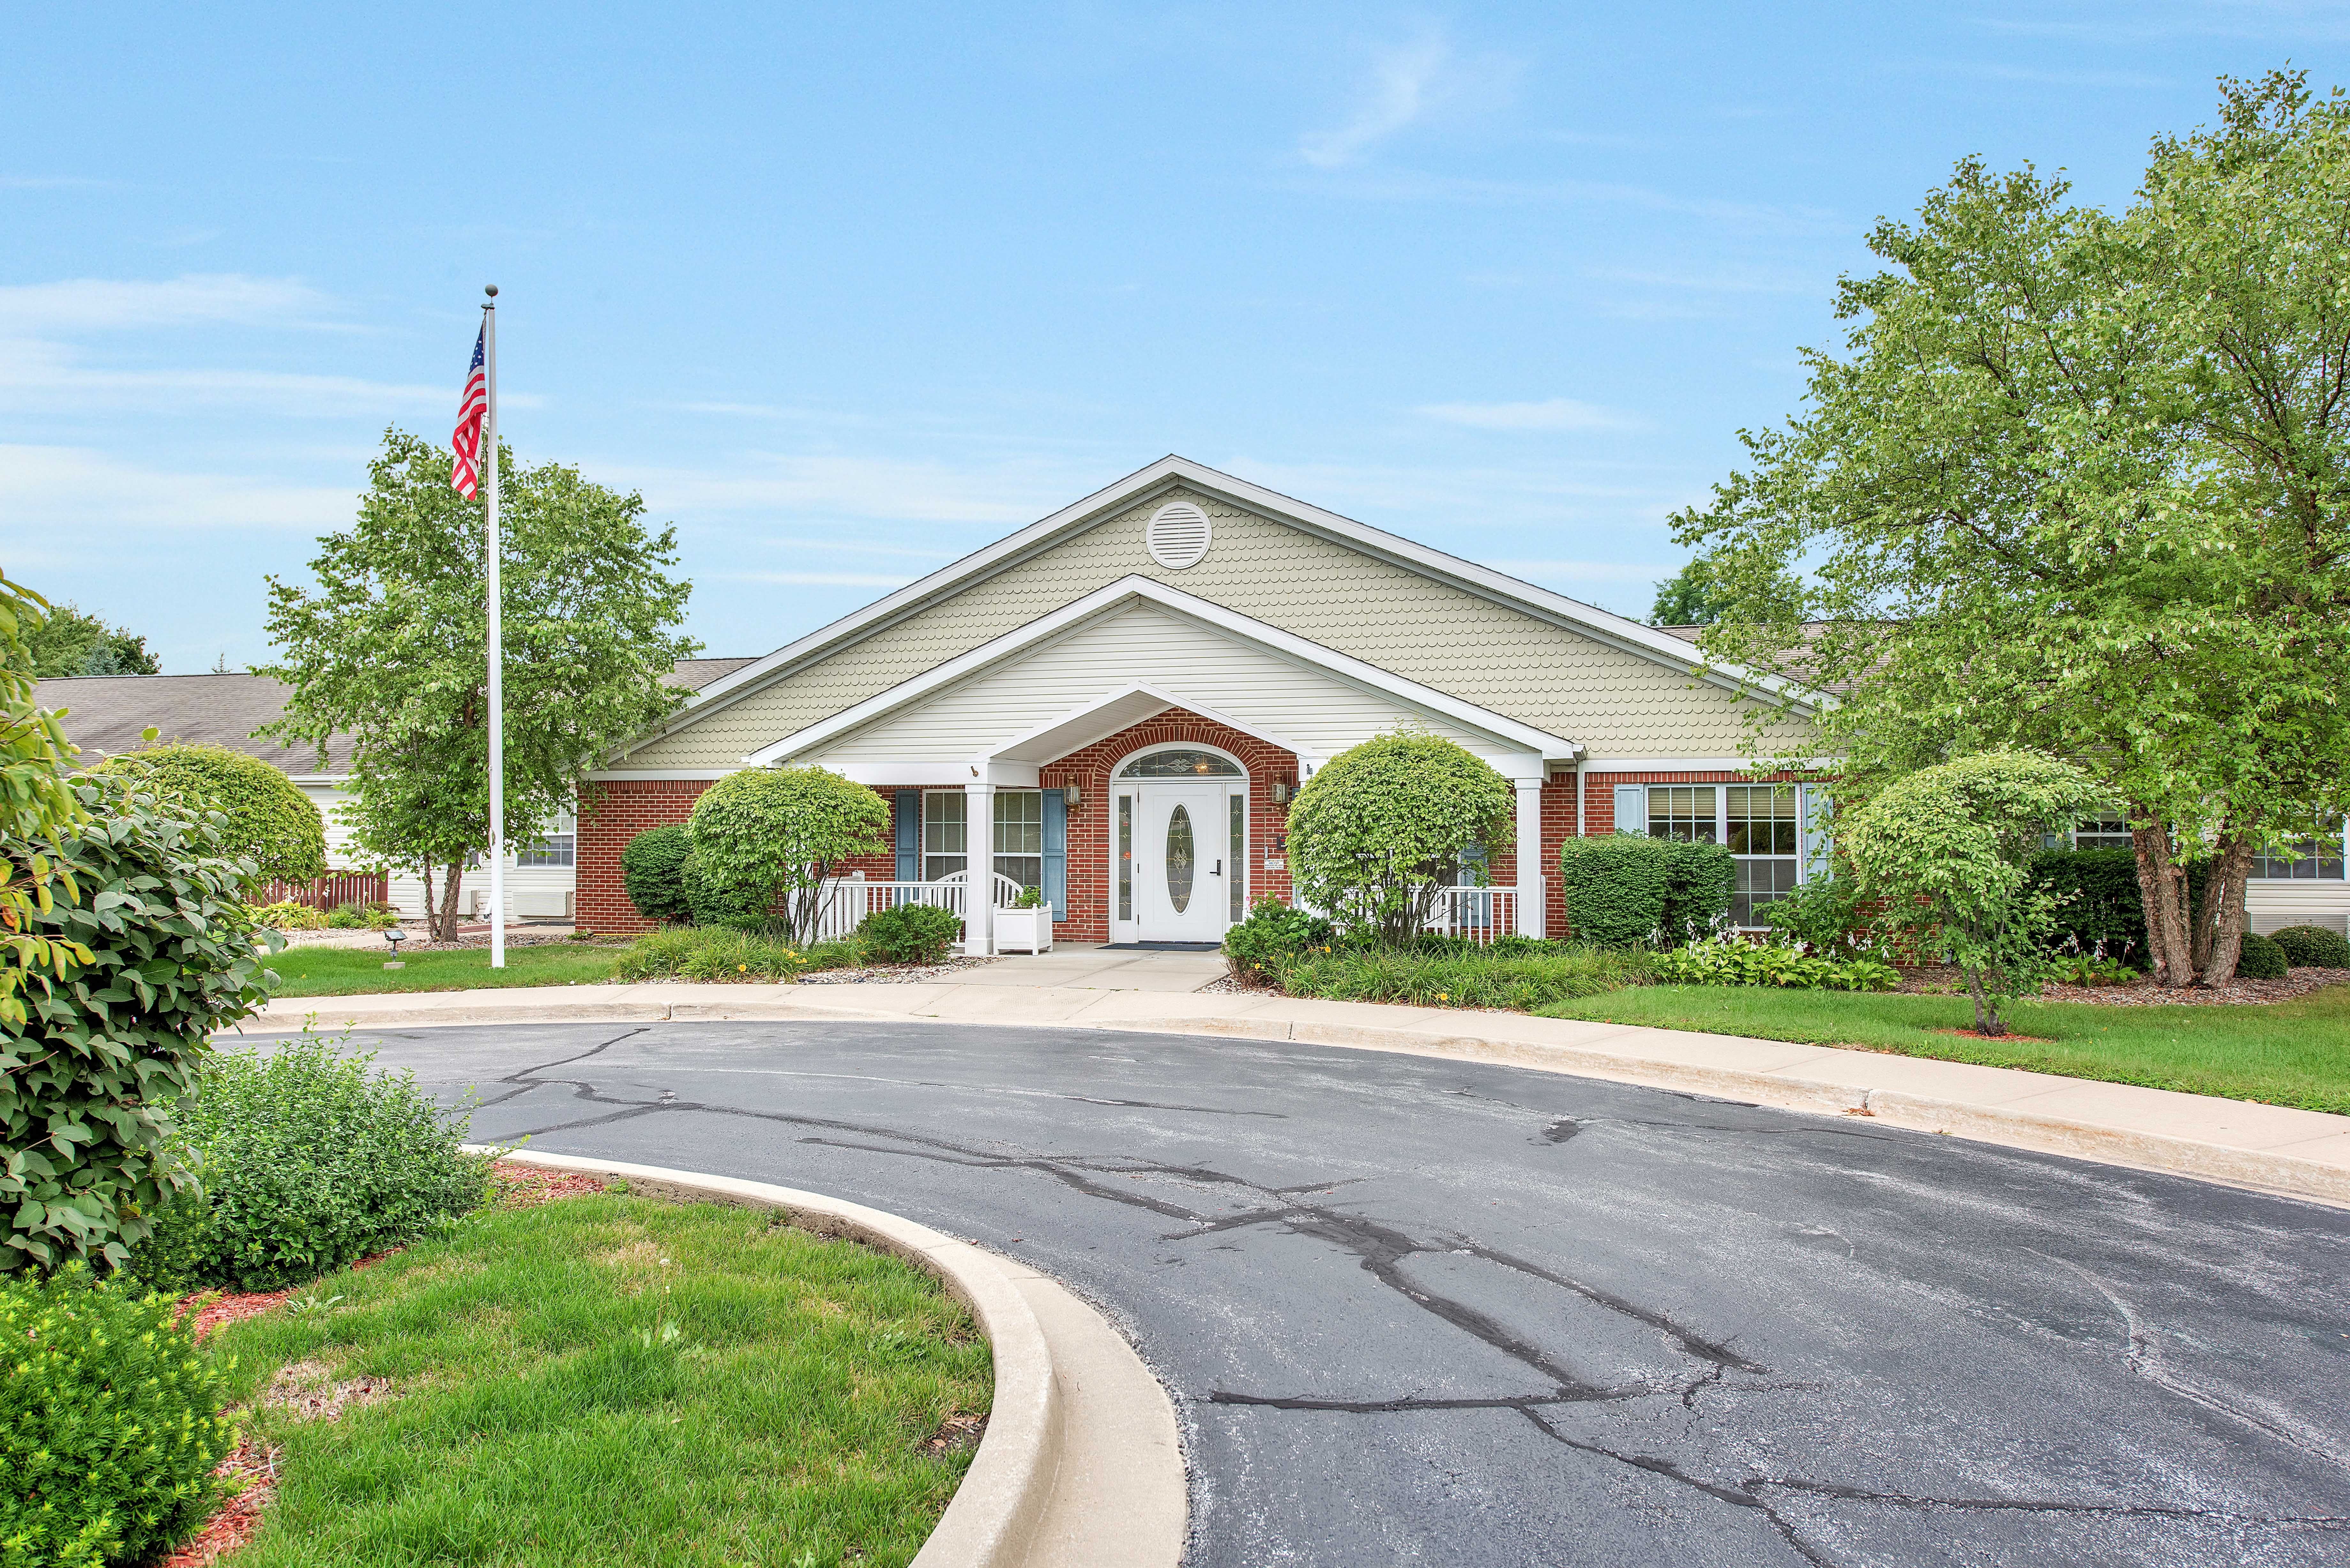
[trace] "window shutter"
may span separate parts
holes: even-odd
[[[1042,897],[1051,905],[1055,923],[1068,919],[1066,885],[1067,841],[1066,802],[1062,791],[1048,788],[1042,792]]]
[[[1615,787],[1615,825],[1617,832],[1647,835],[1646,785],[1627,784]]]
[[[896,854],[896,879],[900,882],[920,881],[920,791],[909,789],[896,792],[893,836]]]
[[[1804,836],[1804,873],[1805,879],[1829,875],[1831,871],[1833,797],[1828,790],[1815,784],[1804,784],[1799,810]]]

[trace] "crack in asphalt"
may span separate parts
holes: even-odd
[[[945,1137],[832,1118],[684,1099],[665,1089],[655,1101],[619,1099],[586,1079],[544,1075],[595,1056],[644,1031],[639,1027],[570,1056],[520,1070],[499,1081],[512,1089],[479,1105],[485,1109],[538,1088],[568,1086],[576,1102],[615,1107],[608,1113],[535,1127],[516,1137],[599,1127],[656,1114],[712,1115],[758,1120],[802,1129],[800,1143],[987,1169],[1022,1169],[1050,1178],[1082,1194],[1180,1221],[1188,1228],[1159,1238],[1175,1243],[1263,1224],[1321,1241],[1356,1261],[1387,1290],[1545,1378],[1550,1391],[1511,1395],[1355,1399],[1211,1389],[1205,1403],[1302,1413],[1378,1415],[1486,1410],[1515,1411],[1544,1436],[1568,1449],[1651,1475],[1730,1506],[1754,1511],[1805,1563],[1834,1568],[1834,1563],[1782,1511],[1773,1493],[1913,1510],[2201,1521],[2276,1529],[2350,1530],[2348,1515],[2266,1515],[2176,1505],[2075,1502],[2059,1499],[1919,1495],[1794,1477],[1759,1476],[1717,1481],[1670,1459],[1622,1449],[1568,1433],[1550,1415],[1565,1407],[1670,1397],[1690,1412],[1707,1388],[1773,1393],[1767,1366],[1678,1324],[1669,1314],[1463,1236],[1424,1241],[1370,1217],[1290,1199],[1217,1216],[1110,1181],[1150,1178],[1230,1188],[1284,1200],[1304,1192],[1327,1193],[1358,1178],[1274,1189],[1202,1165],[1168,1165],[1127,1158],[1007,1153]],[[1412,1256],[1465,1254],[1565,1292],[1657,1334],[1704,1371],[1680,1383],[1610,1386],[1591,1381],[1485,1312],[1408,1279],[1402,1266]],[[2341,1463],[2341,1457],[2169,1377],[2134,1311],[2099,1278],[2067,1262],[2107,1298],[2124,1321],[2130,1370],[2168,1390],[2302,1449]],[[1587,1127],[1617,1119],[1557,1117],[1541,1130],[1544,1140],[1562,1145]],[[1700,1126],[1702,1130],[1734,1132],[1814,1130],[1883,1139],[1858,1128],[1756,1129]],[[1086,1103],[1179,1110],[1210,1109],[1066,1096]],[[1624,1124],[1681,1129],[1684,1125],[1641,1121]],[[1732,1372],[1761,1381],[1729,1383]]]

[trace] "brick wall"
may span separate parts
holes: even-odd
[[[630,933],[654,929],[655,923],[641,916],[627,898],[621,885],[619,857],[628,842],[649,828],[684,821],[710,780],[631,780],[628,781],[592,781],[584,787],[577,830],[575,919],[579,929],[608,933]]]
[[[1582,782],[1584,835],[1600,836],[1615,832],[1614,790],[1618,784],[1737,784],[1794,780],[1796,775],[1783,772],[1761,778],[1742,771],[1612,772],[1586,769],[1576,774],[1557,775],[1546,780],[1543,800],[1547,933],[1555,940],[1572,936],[1557,872],[1558,857],[1565,840],[1575,833],[1575,780]]]

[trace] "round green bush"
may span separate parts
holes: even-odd
[[[180,1109],[203,1187],[205,1209],[187,1271],[198,1282],[267,1290],[306,1281],[358,1259],[420,1238],[478,1207],[486,1196],[487,1159],[463,1151],[467,1114],[442,1111],[417,1088],[411,1075],[371,1072],[372,1054],[306,1033],[264,1054],[253,1049],[224,1053],[207,1064],[197,1091]]]
[[[683,881],[685,866],[692,846],[684,824],[671,824],[647,830],[632,838],[622,851],[621,872],[624,892],[637,910],[647,919],[666,923],[683,923],[692,916]]]
[[[256,882],[307,883],[325,871],[324,825],[317,806],[279,770],[253,757],[216,744],[165,744],[114,754],[90,772],[121,778],[171,804],[224,814],[228,821],[220,835],[220,854],[254,864]]]
[[[693,875],[709,886],[727,888],[718,900],[748,904],[763,922],[773,911],[799,940],[813,941],[821,909],[822,888],[843,859],[881,852],[890,818],[889,806],[874,790],[820,767],[745,768],[718,779],[697,798],[688,824],[693,848]],[[689,899],[697,896],[689,881]]]
[[[909,903],[877,910],[864,918],[856,933],[866,954],[880,961],[894,963],[934,963],[942,960],[962,933],[962,920],[951,910],[932,905]]]
[[[1339,753],[1317,770],[1297,793],[1288,815],[1290,873],[1300,900],[1328,912],[1341,929],[1401,941],[1415,936],[1427,918],[1434,888],[1453,884],[1465,867],[1480,863],[1477,852],[1504,846],[1513,841],[1515,797],[1512,784],[1485,762],[1450,740],[1424,732],[1379,735]]]
[[[174,1301],[120,1279],[96,1280],[78,1263],[41,1280],[26,1273],[0,1282],[0,1558],[7,1563],[86,1568],[149,1562],[198,1524],[220,1491],[210,1472],[236,1442],[235,1428],[223,1414],[224,1378],[193,1345],[192,1323],[176,1324]]]
[[[2280,929],[2269,938],[2282,950],[2290,967],[2316,967],[2339,970],[2350,969],[2350,940],[2340,932],[2324,927],[2300,926]]]
[[[2269,937],[2247,931],[2244,935],[2235,973],[2238,977],[2251,979],[2281,979],[2286,977],[2288,969],[2287,957],[2282,948]]]

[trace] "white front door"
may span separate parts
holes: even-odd
[[[1242,872],[1231,857],[1228,797],[1237,790],[1221,784],[1151,783],[1139,786],[1133,861],[1139,940],[1216,943],[1230,924],[1232,878]]]

